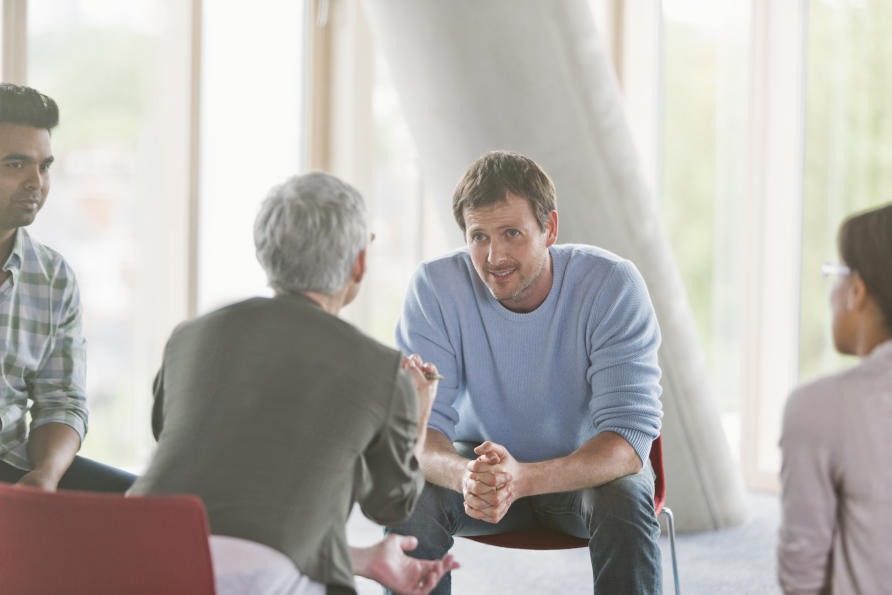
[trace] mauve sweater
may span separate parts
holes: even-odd
[[[781,442],[782,456],[782,519],[778,549],[778,568],[781,587],[788,594],[832,593],[836,595],[862,594],[869,595],[892,592],[892,467],[888,459],[892,422],[892,344],[892,340],[879,344],[857,367],[815,381],[796,389],[789,398],[785,410]]]

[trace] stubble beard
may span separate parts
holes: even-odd
[[[543,273],[547,263],[548,253],[546,252],[541,261],[539,267],[527,283],[524,284],[509,295],[504,297],[499,297],[496,293],[493,287],[488,286],[491,294],[500,302],[510,304],[520,302],[528,296],[532,289]]]

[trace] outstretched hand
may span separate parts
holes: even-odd
[[[421,560],[410,557],[404,552],[414,550],[418,543],[416,537],[391,534],[376,544],[365,548],[352,548],[354,568],[356,573],[376,581],[383,586],[403,595],[426,595],[436,586],[444,575],[454,569],[459,568],[459,564],[455,562],[451,554],[440,560]]]

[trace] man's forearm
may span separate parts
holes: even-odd
[[[458,454],[455,448],[445,435],[436,430],[427,429],[426,439],[420,461],[422,470],[427,481],[458,492],[462,492],[462,479],[468,460]]]
[[[623,438],[614,432],[603,432],[585,443],[572,453],[564,457],[533,463],[520,463],[519,473],[515,473],[515,483],[518,497],[577,490],[601,485],[617,478],[636,473],[642,468],[642,463],[633,447]]]
[[[28,443],[28,453],[33,467],[32,474],[38,474],[42,476],[55,487],[72,462],[80,446],[80,438],[77,432],[68,425],[60,423],[47,423],[35,429],[30,433]]]

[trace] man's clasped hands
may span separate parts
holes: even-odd
[[[462,482],[462,489],[465,511],[468,516],[492,523],[499,523],[515,500],[527,495],[522,485],[522,465],[508,451],[504,446],[487,440],[475,448],[474,453],[478,455],[476,459],[471,460],[467,463]]]

